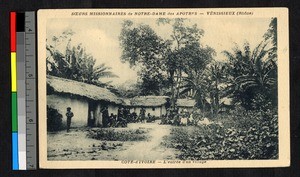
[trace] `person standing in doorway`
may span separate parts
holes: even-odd
[[[140,114],[142,124],[143,123],[145,123],[146,117],[146,111],[143,107],[140,109]]]
[[[106,127],[104,128],[108,127],[109,121],[109,115],[108,108],[106,105],[102,111],[101,110],[102,115],[103,127]]]
[[[69,107],[68,106],[66,115],[67,119],[67,132],[71,131],[70,130],[71,122],[71,120],[74,115],[72,111],[71,113],[71,108]]]

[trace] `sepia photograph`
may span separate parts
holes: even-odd
[[[269,9],[125,9],[103,10],[96,9],[40,10],[38,16],[39,108],[39,126],[40,160],[42,168],[196,168],[219,167],[266,167],[289,166],[289,74],[287,9]]]

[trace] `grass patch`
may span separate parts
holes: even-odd
[[[144,129],[127,130],[121,129],[115,130],[117,129],[110,129],[98,128],[96,129],[90,129],[87,135],[87,137],[99,140],[112,141],[142,141],[147,140],[148,136],[147,135],[148,130]]]

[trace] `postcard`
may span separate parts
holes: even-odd
[[[285,167],[290,165],[290,148],[289,63],[288,8],[174,8],[174,9],[46,9],[38,10],[38,59],[39,161],[41,168],[67,169],[72,168],[121,169],[144,168],[242,168],[265,167]]]

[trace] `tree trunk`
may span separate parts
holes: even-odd
[[[205,113],[204,115],[206,107],[205,104],[205,99],[204,101],[201,97],[201,102],[203,110],[202,111],[202,117],[206,116],[205,115]]]
[[[169,81],[170,79],[171,89],[171,110],[174,110],[175,106],[175,96],[174,81],[174,72],[172,71],[170,71],[170,77]]]
[[[216,88],[215,97],[215,114],[218,114],[219,110],[219,95],[218,84],[218,80],[216,80],[215,90]]]

